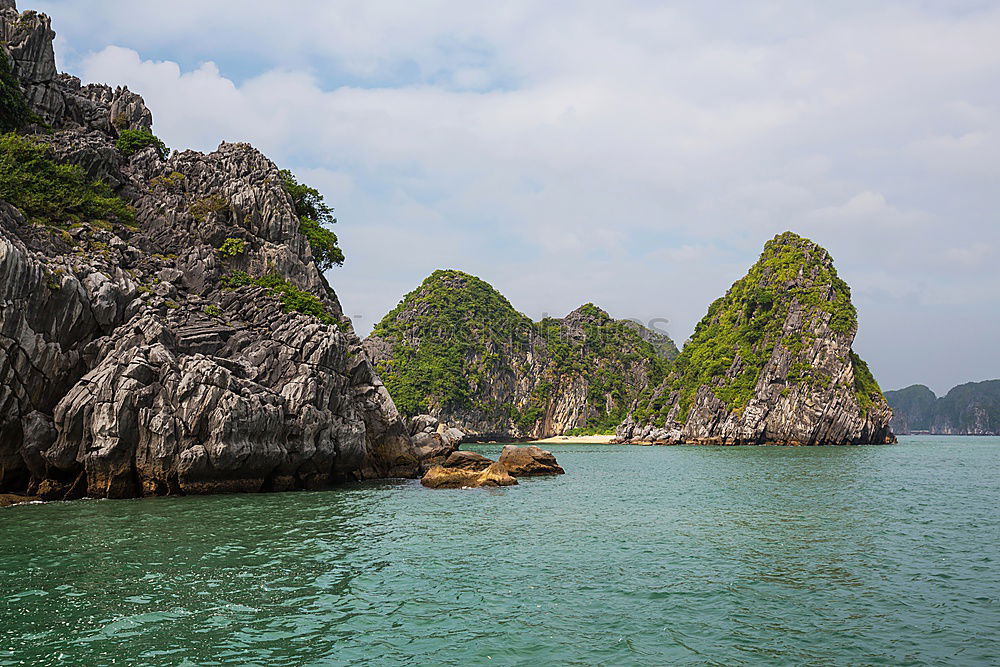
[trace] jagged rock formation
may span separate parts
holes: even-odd
[[[617,430],[620,441],[710,444],[879,444],[896,441],[888,424],[891,412],[867,366],[851,349],[857,326],[856,312],[850,300],[850,288],[837,276],[831,256],[821,247],[788,231],[768,242],[758,263],[721,298],[714,302],[675,362],[672,371],[661,385],[644,390],[627,420]]]
[[[944,396],[939,398],[925,385],[915,385],[899,390],[885,392],[885,397],[893,412],[891,426],[896,434],[926,433],[946,435],[1000,435],[1000,380],[966,383],[953,388]]]
[[[667,337],[647,331],[631,322],[616,321],[591,303],[583,306],[561,319],[548,318],[536,324],[514,309],[506,299],[483,280],[459,271],[435,271],[376,326],[364,345],[403,414],[426,413],[453,424],[475,439],[505,440],[558,435],[575,428],[590,427],[613,430],[626,413],[640,388],[665,376],[666,356],[676,349]],[[657,341],[661,355],[650,341]]]
[[[0,202],[0,491],[28,492],[49,498],[277,490],[315,487],[346,479],[417,475],[419,468],[407,429],[316,264],[276,165],[248,144],[224,144],[211,154],[180,152],[166,160],[152,147],[127,156],[115,148],[115,139],[123,129],[150,130],[153,118],[140,97],[123,88],[89,85],[56,71],[49,17],[32,12],[20,13],[6,0],[0,6],[0,37],[34,115],[52,131],[40,136],[57,162],[82,166],[89,179],[102,180],[135,209],[135,220],[33,223],[8,203]],[[269,276],[268,281],[225,281],[234,275]],[[231,239],[235,250],[224,253],[218,249]]]
[[[456,451],[451,453],[441,465],[446,468],[460,468],[468,470],[477,471],[484,470],[495,462],[482,455],[474,452],[466,451]]]

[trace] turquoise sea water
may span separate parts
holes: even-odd
[[[360,485],[323,492],[58,503],[0,509],[0,664],[331,665],[654,665],[664,664],[903,665],[1000,664],[1000,438],[914,438],[893,447],[823,448],[552,446],[567,476],[526,480],[508,489],[430,491],[411,481]],[[499,446],[481,446],[485,454],[497,454]]]

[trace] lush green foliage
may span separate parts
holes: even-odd
[[[231,257],[239,256],[246,252],[246,244],[244,239],[240,238],[228,237],[218,249],[221,255]]]
[[[636,412],[637,419],[662,422],[671,406],[667,393],[678,391],[680,409],[677,420],[685,421],[699,386],[707,386],[733,410],[742,410],[751,399],[761,370],[778,344],[794,353],[800,352],[813,342],[808,331],[823,318],[834,333],[851,334],[857,329],[856,312],[851,302],[849,286],[839,278],[828,254],[812,242],[787,231],[768,242],[758,262],[724,296],[713,303],[676,360],[666,391],[655,399],[649,391],[642,398]],[[791,368],[788,383],[809,382],[825,385],[830,379],[811,367],[802,365]],[[794,303],[804,310],[804,325],[799,332],[783,338],[782,326]]]
[[[318,190],[299,182],[290,170],[281,170],[281,175],[284,188],[291,197],[300,223],[300,231],[306,236],[318,268],[322,271],[344,264],[345,256],[339,247],[337,235],[324,226],[336,223],[332,208],[325,203],[324,198]]]
[[[143,149],[149,147],[155,147],[161,158],[166,159],[169,155],[169,150],[163,141],[150,132],[143,130],[121,129],[115,144],[116,148],[126,156],[130,156]]]
[[[242,271],[236,271],[220,280],[223,287],[234,289],[243,286],[257,286],[266,288],[269,292],[280,300],[285,312],[299,312],[314,317],[322,323],[330,325],[339,325],[339,321],[329,312],[321,300],[316,296],[297,287],[283,278],[278,274],[273,272],[261,277],[254,277]]]
[[[318,267],[322,272],[335,266],[342,266],[345,259],[343,252],[339,247],[337,235],[311,218],[301,217],[299,223],[299,229],[305,236],[310,245],[313,256]]]
[[[864,414],[868,413],[873,404],[882,400],[882,391],[867,365],[857,354],[851,351],[851,360],[854,379],[854,387],[859,406]]]
[[[215,317],[217,318],[221,317],[223,313],[222,309],[218,306],[214,304],[209,304],[204,307],[204,312],[211,317]]]
[[[605,312],[589,302],[579,309],[579,319],[574,325],[566,321],[547,318],[538,323],[537,328],[545,343],[554,373],[565,375],[580,375],[587,379],[587,401],[593,413],[588,419],[586,427],[603,431],[613,430],[625,417],[635,397],[634,380],[629,377],[628,369],[637,366],[645,368],[648,382],[655,386],[663,380],[669,367],[669,361],[662,356],[654,345],[640,335],[634,323],[614,320]],[[576,335],[567,335],[570,325],[582,328]]]
[[[372,336],[394,343],[393,357],[377,366],[398,408],[407,416],[437,409],[448,412],[471,408],[500,425],[509,418],[523,433],[529,432],[544,416],[561,381],[575,375],[586,378],[589,389],[587,397],[592,415],[587,424],[590,428],[613,429],[624,417],[635,395],[629,370],[642,367],[654,383],[663,380],[668,363],[629,323],[615,321],[591,303],[566,320],[546,319],[534,325],[488,284],[473,276],[457,271],[435,271],[418,289],[411,293],[375,327]],[[537,375],[524,405],[495,405],[500,386],[510,387],[527,372]],[[531,355],[533,368],[521,367]]]
[[[484,281],[462,272],[438,270],[427,278],[419,288],[408,294],[375,328],[372,335],[396,343],[392,360],[379,364],[378,370],[399,410],[405,415],[415,415],[437,407],[453,410],[471,406],[480,376],[504,372],[505,359],[509,359],[515,349],[526,350],[532,326],[530,320],[516,311],[505,298]],[[476,358],[480,360],[478,367],[470,368]]]
[[[62,225],[88,221],[107,220],[130,223],[135,219],[134,210],[113,193],[110,187],[100,182],[89,182],[82,167],[75,165],[57,163],[51,156],[47,145],[13,132],[0,137],[0,198],[18,208],[33,224]]]
[[[0,133],[5,133],[17,130],[26,125],[31,119],[31,114],[18,80],[14,74],[8,58],[1,48],[0,51]]]

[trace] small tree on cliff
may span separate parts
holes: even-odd
[[[309,243],[316,263],[321,271],[343,265],[345,258],[338,244],[338,239],[335,233],[325,227],[326,224],[333,224],[337,222],[333,214],[333,208],[327,205],[322,194],[314,188],[299,182],[290,170],[281,170],[281,174],[284,188],[292,198],[299,221],[300,230],[306,237]]]

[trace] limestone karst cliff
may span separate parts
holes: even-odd
[[[721,298],[714,302],[681,352],[664,382],[644,389],[630,415],[617,430],[620,440],[672,443],[736,444],[882,444],[896,441],[889,426],[891,412],[867,365],[851,350],[858,324],[848,285],[838,277],[831,257],[822,247],[788,231],[768,241],[758,262]]]
[[[123,149],[123,137],[148,137],[154,119],[140,97],[123,88],[86,84],[56,70],[49,17],[33,12],[18,13],[11,0],[0,2],[0,51],[11,76],[4,82],[5,120],[22,125],[20,135],[6,135],[4,182],[9,201],[0,201],[0,491],[31,492],[47,497],[125,497],[154,494],[276,490],[314,487],[345,479],[417,475],[418,467],[409,433],[318,267],[286,180],[273,163],[248,144],[223,144],[214,153],[178,152],[168,158],[158,145]],[[37,181],[13,173],[35,167],[62,190],[77,188],[63,209],[25,190]],[[29,114],[16,109],[18,94]]]
[[[954,387],[944,396],[938,397],[925,385],[915,385],[899,390],[885,392],[885,396],[893,412],[891,427],[897,434],[908,434],[916,432],[949,435],[1000,435],[1000,379],[981,382],[971,382]]]
[[[485,282],[461,271],[435,271],[377,325],[363,344],[402,412],[410,415],[425,412],[459,427],[472,437],[493,439],[543,437],[582,427],[610,431],[623,418],[641,388],[664,377],[668,357],[677,352],[669,338],[628,321],[616,321],[592,304],[585,304],[562,319],[548,318],[536,323],[513,308],[506,298]]]

